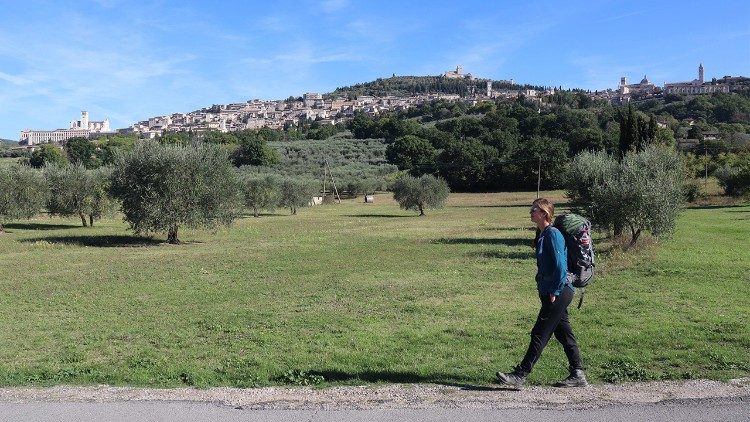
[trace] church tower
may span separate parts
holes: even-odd
[[[81,129],[89,130],[89,115],[87,111],[81,111],[81,118],[80,123]]]
[[[698,69],[698,79],[701,84],[705,83],[704,82],[704,68],[701,62]]]

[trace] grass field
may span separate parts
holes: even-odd
[[[0,385],[94,384],[176,386],[307,384],[359,384],[363,382],[421,382],[489,384],[496,370],[508,370],[522,358],[539,305],[533,280],[535,264],[530,244],[533,233],[527,212],[534,193],[452,194],[447,206],[422,218],[401,209],[386,194],[377,196],[375,205],[360,200],[303,209],[294,217],[285,210],[258,218],[242,218],[231,228],[216,232],[181,231],[182,245],[167,245],[156,239],[133,237],[118,219],[103,220],[94,228],[80,228],[74,219],[41,218],[7,224],[0,241]],[[725,379],[750,373],[750,335],[747,293],[750,283],[750,205],[690,208],[681,216],[675,237],[623,253],[604,238],[597,243],[599,275],[580,310],[571,307],[571,317],[590,379],[595,382],[660,379],[703,378]],[[560,346],[553,339],[530,378],[531,383],[546,385],[566,375],[566,361]],[[562,202],[561,192],[550,193]]]

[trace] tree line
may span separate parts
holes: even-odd
[[[487,79],[447,78],[440,76],[394,76],[387,78],[379,78],[374,81],[338,88],[332,92],[325,95],[326,98],[345,97],[352,99],[362,95],[379,96],[410,96],[424,94],[451,94],[464,96],[471,93],[480,93],[486,90]],[[542,90],[546,88],[527,84],[521,85],[514,84],[507,81],[493,81],[493,89],[529,89]]]
[[[732,168],[715,174],[722,181],[731,176],[733,186],[740,184],[737,174],[746,175],[743,169],[750,160],[750,99],[741,95],[721,93],[696,99],[671,96],[667,101],[615,107],[603,102],[584,102],[582,92],[556,92],[557,103],[541,103],[521,97],[515,100],[501,100],[470,105],[455,102],[437,101],[399,112],[372,116],[357,114],[348,123],[348,128],[356,138],[382,138],[387,145],[386,154],[388,162],[413,175],[432,174],[445,178],[453,190],[470,191],[533,189],[539,177],[544,188],[560,188],[566,184],[572,158],[583,151],[600,151],[623,158],[630,152],[640,152],[652,144],[676,148],[676,137],[695,136],[698,146],[684,156],[685,161],[696,160],[701,148],[713,147],[703,158],[712,162],[712,172],[719,169],[721,159]],[[689,121],[677,120],[668,113],[669,106],[678,103],[685,109],[683,116],[691,116]],[[710,141],[703,138],[705,133],[718,134],[718,138]]]
[[[294,216],[301,207],[309,205],[312,198],[321,194],[319,180],[307,178],[283,177],[273,174],[260,174],[247,167],[238,168],[233,165],[229,152],[218,145],[201,142],[187,144],[165,144],[152,140],[145,140],[135,144],[131,151],[118,151],[111,166],[87,169],[83,162],[48,163],[40,170],[21,164],[0,167],[0,233],[3,221],[34,217],[43,207],[52,215],[80,217],[82,227],[93,227],[95,221],[120,209],[134,234],[166,233],[167,243],[179,243],[178,233],[181,228],[211,228],[230,225],[240,215],[243,206],[251,208],[256,218],[262,210],[273,210],[278,207],[287,207]],[[404,209],[417,209],[424,216],[424,208],[441,206],[449,194],[445,182],[426,175],[414,185],[412,178],[406,177],[394,186],[397,198]],[[361,182],[346,186],[350,196],[371,192],[374,187]]]
[[[94,226],[94,221],[119,209],[135,234],[166,233],[168,243],[178,243],[179,228],[215,227],[230,224],[240,214],[242,203],[257,207],[249,177],[245,176],[233,165],[228,152],[218,145],[198,142],[187,145],[163,144],[150,139],[135,143],[131,150],[116,152],[111,166],[88,169],[81,161],[48,163],[40,170],[21,164],[0,167],[0,221],[31,218],[44,208],[52,215],[79,216],[83,227]],[[317,181],[285,178],[278,182],[278,193],[273,204],[289,207],[293,215],[299,207],[306,206],[318,189]],[[273,208],[268,201],[262,207]]]

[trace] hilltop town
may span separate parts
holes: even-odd
[[[191,112],[152,117],[116,131],[120,133],[135,133],[147,138],[154,138],[168,131],[196,131],[217,130],[223,132],[262,128],[281,129],[294,127],[305,121],[316,121],[320,124],[335,124],[352,117],[359,112],[373,116],[384,112],[402,110],[435,100],[460,100],[472,104],[487,100],[522,97],[543,104],[544,99],[557,92],[555,88],[516,85],[512,80],[495,81],[476,78],[459,66],[454,70],[445,71],[440,77],[411,77],[412,79],[429,78],[437,81],[440,86],[463,81],[461,93],[449,93],[439,88],[405,95],[345,95],[306,93],[300,97],[292,97],[282,100],[265,100],[255,99],[240,103],[216,105]],[[594,100],[602,100],[615,104],[623,104],[660,97],[671,94],[699,95],[748,89],[749,78],[726,76],[720,79],[704,80],[704,67],[700,64],[697,78],[692,81],[665,83],[663,87],[656,86],[646,76],[638,83],[628,85],[626,77],[622,77],[617,88],[594,92],[578,90]],[[23,130],[20,137],[20,143],[29,146],[46,142],[60,143],[74,136],[95,137],[114,132],[110,129],[108,120],[90,122],[88,113],[84,111],[80,120],[71,121],[69,129],[43,130]]]

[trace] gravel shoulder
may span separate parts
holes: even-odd
[[[401,384],[321,388],[279,388],[275,387],[247,389],[229,388],[196,389],[192,388],[159,389],[101,386],[58,386],[46,388],[0,388],[0,403],[54,402],[92,402],[96,403],[142,401],[159,402],[199,402],[244,409],[270,410],[274,409],[295,410],[359,410],[382,409],[430,409],[434,408],[457,409],[593,409],[608,406],[634,405],[681,401],[727,398],[750,400],[750,377],[725,382],[701,380],[595,385],[578,389],[562,389],[551,387],[529,387],[519,391],[511,391],[489,386],[418,384]]]

